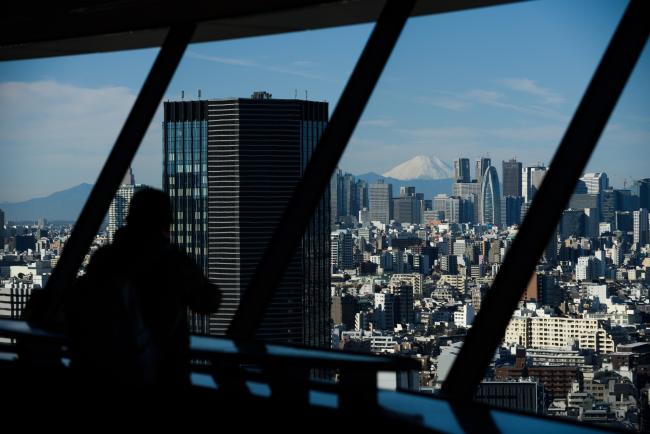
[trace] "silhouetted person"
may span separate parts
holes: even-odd
[[[215,312],[220,304],[221,294],[218,288],[209,282],[196,264],[169,241],[171,213],[168,195],[158,190],[146,189],[135,194],[132,199],[126,225],[116,232],[113,244],[100,248],[93,256],[85,274],[77,280],[66,301],[71,350],[71,365],[82,382],[86,379],[110,387],[171,386],[189,386],[189,351],[188,308],[203,314]]]

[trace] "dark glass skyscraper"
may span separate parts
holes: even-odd
[[[0,250],[4,248],[4,243],[5,231],[4,227],[5,221],[4,223],[5,217],[4,213],[1,209],[0,212]]]
[[[502,162],[503,188],[503,196],[522,197],[522,163],[513,158],[512,160]]]
[[[476,176],[477,182],[481,185],[481,189],[482,187],[483,178],[485,173],[491,165],[491,159],[487,157],[480,157],[476,162]]]
[[[164,138],[164,187],[172,199],[174,216],[172,239],[194,257],[204,269],[209,279],[221,287],[224,295],[220,312],[207,318],[194,317],[192,327],[194,331],[217,335],[225,333],[254,272],[328,120],[328,103],[289,99],[272,99],[268,93],[254,93],[252,98],[172,102],[165,103]],[[328,191],[321,201],[272,301],[268,305],[257,337],[268,341],[329,347],[330,292],[329,260],[330,250],[330,199]]]
[[[650,209],[650,178],[644,178],[646,179],[635,180],[631,187],[631,194],[637,198],[639,208],[643,208]]]
[[[456,160],[455,159],[454,164],[455,182],[466,183],[470,183],[470,163],[468,158],[460,158]]]
[[[517,224],[517,225],[521,223],[521,210],[523,203],[523,197],[517,196],[505,196],[501,198],[501,226],[508,227]]]

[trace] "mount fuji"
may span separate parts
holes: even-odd
[[[443,193],[450,194],[452,190],[453,176],[453,169],[446,163],[435,157],[421,156],[417,156],[409,160],[396,166],[382,175],[371,172],[356,176],[368,183],[376,183],[379,179],[383,179],[387,183],[392,184],[394,197],[399,197],[399,192],[401,186],[412,186],[416,188],[416,192],[423,193],[428,200],[438,194]]]
[[[435,157],[420,155],[411,159],[396,166],[383,174],[384,177],[400,180],[435,180],[452,178],[453,174],[453,168],[448,164]]]

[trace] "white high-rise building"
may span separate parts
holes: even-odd
[[[643,245],[650,243],[649,236],[649,211],[643,208],[633,212],[633,242]]]
[[[147,187],[141,184],[135,184],[135,179],[131,168],[129,168],[109,208],[109,220],[107,229],[108,233],[109,242],[113,243],[114,235],[117,230],[125,225],[131,199],[136,192]]]
[[[464,304],[458,311],[454,312],[454,324],[459,327],[468,328],[472,323],[475,316],[475,310],[471,304]]]
[[[591,280],[593,277],[593,258],[588,256],[579,257],[575,268],[576,274],[576,280],[582,281]]]
[[[599,194],[609,186],[608,176],[603,172],[597,172],[593,173],[585,173],[580,179],[584,184],[586,188],[586,194]]]
[[[526,167],[522,169],[522,194],[524,198],[524,203],[530,203],[539,188],[547,171],[547,168],[543,166],[532,166],[530,167]]]
[[[339,230],[331,233],[331,264],[341,269],[349,269],[354,267],[353,259],[353,245],[352,234],[347,230]]]
[[[394,299],[393,294],[387,293],[374,293],[374,318],[375,326],[383,330],[391,330],[395,327],[394,314]]]

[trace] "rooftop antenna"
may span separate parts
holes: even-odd
[[[198,99],[201,99],[201,89],[198,89]]]
[[[181,93],[181,99],[184,99],[184,90],[182,90]]]
[[[308,92],[309,91],[305,90],[305,100],[308,100]]]
[[[294,99],[297,99],[298,98],[298,94],[297,89],[298,88],[294,89]]]

